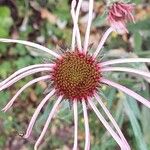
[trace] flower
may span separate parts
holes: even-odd
[[[119,33],[122,33],[120,34],[127,32],[128,34],[128,31],[126,27],[126,23],[128,20],[132,20],[134,23],[134,18],[132,14],[134,7],[134,5],[133,4],[129,4],[121,2],[117,2],[113,3],[110,7],[109,5],[108,12],[108,19],[107,17],[109,24],[110,22],[111,27]]]
[[[71,7],[71,13],[73,21],[72,43],[70,51],[65,52],[61,55],[49,49],[38,44],[27,41],[18,40],[10,39],[4,39],[0,38],[0,42],[13,43],[18,43],[22,44],[36,48],[53,56],[54,60],[53,63],[32,65],[21,69],[17,71],[6,79],[0,83],[0,91],[6,89],[18,81],[30,75],[34,74],[38,72],[44,72],[48,74],[30,81],[19,90],[9,102],[2,110],[5,112],[12,106],[16,99],[25,89],[33,84],[42,80],[47,80],[52,82],[52,89],[41,102],[38,106],[33,115],[29,124],[26,132],[23,138],[28,138],[31,133],[36,120],[41,110],[48,100],[54,95],[58,97],[49,115],[42,131],[39,137],[34,146],[34,150],[37,150],[43,138],[52,119],[55,114],[60,103],[65,99],[73,103],[74,121],[74,141],[73,150],[77,150],[78,146],[78,104],[82,104],[84,120],[85,130],[85,150],[90,150],[90,132],[88,120],[87,104],[91,107],[99,119],[118,144],[122,150],[130,150],[131,148],[124,136],[121,130],[114,119],[109,111],[102,101],[100,97],[97,89],[103,84],[113,87],[123,92],[132,97],[150,109],[150,101],[141,96],[137,93],[126,87],[115,82],[105,78],[104,75],[105,72],[111,72],[115,71],[131,73],[145,77],[150,77],[150,73],[136,69],[131,68],[127,67],[113,67],[113,65],[125,63],[148,62],[150,63],[150,58],[128,58],[105,61],[98,60],[98,55],[104,44],[107,38],[113,30],[110,28],[106,31],[101,39],[97,48],[93,54],[88,54],[88,47],[90,32],[91,25],[92,21],[93,5],[93,0],[89,0],[89,16],[85,36],[84,43],[82,47],[80,33],[78,25],[78,21],[82,0],[79,0],[78,4],[73,0]],[[109,124],[103,116],[95,105],[94,100],[96,100],[104,111],[107,116],[112,123],[113,127]],[[118,8],[118,4],[116,4],[115,8]],[[123,5],[119,4],[120,8]]]

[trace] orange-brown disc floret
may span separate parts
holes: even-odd
[[[77,51],[73,52],[67,52],[63,55],[61,59],[57,59],[55,63],[56,63],[55,67],[53,68],[52,75],[52,79],[53,83],[58,95],[64,95],[65,98],[71,100],[80,100],[85,99],[86,101],[87,97],[89,97],[93,96],[94,92],[96,92],[97,88],[98,87],[101,74],[100,73],[100,69],[97,62],[90,56],[86,54],[81,53]]]

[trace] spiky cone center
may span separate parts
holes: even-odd
[[[81,53],[78,51],[74,51],[76,52],[66,52],[62,57],[62,58],[56,60],[55,63],[56,64],[53,69],[52,74],[52,78],[53,84],[56,90],[58,95],[64,95],[65,98],[69,100],[79,100],[79,101],[83,99],[87,100],[87,98],[93,96],[93,95],[96,91],[98,86],[99,86],[99,82],[101,74],[100,72],[100,68],[97,61],[93,59],[90,55]]]

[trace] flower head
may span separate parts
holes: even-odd
[[[57,91],[57,94],[60,95],[64,95],[65,98],[69,100],[79,100],[83,99],[87,100],[88,97],[92,97],[93,95],[96,91],[98,86],[99,86],[100,74],[100,68],[98,64],[90,55],[82,53],[77,50],[73,52],[66,52],[62,57],[62,58],[56,60],[56,64],[54,67],[52,71],[52,77],[53,85]]]
[[[105,61],[101,61],[97,57],[107,38],[113,30],[112,28],[109,28],[104,34],[101,39],[97,48],[93,54],[88,54],[88,47],[90,32],[91,25],[92,21],[93,5],[93,0],[90,0],[89,5],[89,17],[86,30],[84,42],[82,47],[80,33],[78,23],[79,12],[82,4],[82,0],[79,0],[76,8],[76,1],[74,0],[72,2],[71,13],[73,20],[73,28],[71,49],[60,55],[53,51],[47,48],[37,44],[27,41],[8,39],[0,39],[1,42],[7,42],[18,43],[37,48],[46,53],[53,56],[53,63],[32,65],[21,69],[17,71],[6,79],[0,83],[0,91],[6,89],[20,80],[30,75],[40,72],[44,72],[48,74],[34,79],[27,83],[20,89],[3,109],[3,111],[6,111],[12,106],[16,99],[25,89],[33,84],[42,80],[47,80],[52,82],[51,90],[40,103],[34,113],[32,117],[26,132],[23,138],[28,138],[31,133],[36,120],[41,110],[46,103],[51,97],[55,95],[57,99],[49,115],[42,131],[39,137],[34,146],[34,150],[38,150],[37,149],[41,142],[54,115],[63,99],[67,99],[73,103],[74,121],[74,141],[73,150],[78,150],[78,105],[82,104],[83,111],[85,130],[85,150],[90,150],[90,131],[88,122],[88,118],[87,105],[91,107],[96,114],[99,119],[118,144],[122,150],[129,150],[131,149],[121,130],[114,119],[111,114],[102,101],[99,94],[97,88],[101,87],[101,84],[105,84],[111,86],[120,90],[127,94],[146,106],[146,107],[150,108],[150,101],[149,101],[135,92],[124,86],[112,81],[105,78],[104,73],[116,71],[130,73],[150,78],[150,73],[143,71],[127,67],[112,67],[116,64],[143,62],[150,62],[150,58],[132,58],[120,59]],[[132,9],[123,4],[118,4],[118,3],[113,6],[111,15],[116,19],[112,21],[117,21],[117,16],[121,21],[123,16],[123,21],[127,16],[126,12],[127,12]],[[112,124],[111,126],[103,116],[95,105],[94,101],[97,101],[109,119]],[[120,10],[117,14],[115,9]],[[126,7],[128,8],[128,11],[124,8]]]
[[[109,5],[108,12],[108,20],[112,28],[115,28],[113,29],[120,33],[124,33],[129,31],[127,29],[126,26],[126,22],[129,20],[134,22],[134,18],[132,14],[134,7],[134,5],[133,4],[129,4],[121,2],[117,2],[113,3],[110,7]]]

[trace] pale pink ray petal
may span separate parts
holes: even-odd
[[[123,142],[125,147],[126,147],[126,150],[131,150],[130,146],[129,145],[122,132],[120,128],[113,117],[109,111],[100,98],[98,94],[95,94],[95,97],[98,102],[101,106],[104,111],[114,126],[119,135]]]
[[[114,17],[116,15],[118,17],[122,17],[122,14],[118,12],[117,13],[113,11],[111,13]],[[114,20],[112,16],[110,16],[108,17],[112,20]]]
[[[6,112],[13,104],[18,96],[27,88],[33,84],[40,81],[48,79],[52,76],[48,75],[45,75],[47,76],[44,76],[34,79],[30,81],[21,88],[14,96],[2,110],[2,111]]]
[[[116,71],[123,72],[127,72],[132,73],[143,76],[150,78],[150,72],[148,72],[136,69],[123,67],[108,67],[104,68],[101,68],[101,71],[104,72]]]
[[[118,5],[117,4],[118,10],[120,10],[118,9],[122,10],[123,13],[127,16],[129,12],[126,10],[124,6]],[[117,11],[117,10],[116,9],[116,11]]]
[[[117,142],[121,149],[124,149],[124,144],[118,135],[119,134],[116,134],[109,124],[102,115],[97,108],[93,102],[92,99],[88,99],[88,101],[90,105],[99,119],[102,123],[112,136],[116,142]]]
[[[150,108],[150,101],[149,101],[135,92],[131,90],[126,87],[114,82],[104,78],[101,78],[101,83],[103,83],[116,88],[119,90],[120,90],[130,96],[134,98],[138,101],[145,105],[146,107]]]
[[[30,135],[32,131],[32,129],[39,114],[41,110],[45,104],[54,94],[56,90],[54,89],[48,94],[47,95],[40,103],[34,113],[31,119],[29,124],[25,135],[24,134],[24,138],[28,138]]]
[[[51,71],[51,68],[37,68],[35,69],[29,70],[24,73],[19,75],[8,82],[0,87],[0,91],[1,91],[7,88],[21,79],[25,77],[33,74],[38,72]]]
[[[82,0],[78,5],[78,7],[77,14],[75,14],[76,0],[73,0],[71,6],[71,13],[73,21],[74,27],[73,26],[72,40],[72,49],[74,52],[75,48],[75,37],[77,37],[77,43],[79,51],[82,51],[81,39],[78,25],[78,19],[79,15],[78,12],[79,14],[78,10],[79,12],[81,5],[80,7]]]
[[[46,67],[50,67],[50,68],[55,66],[55,64],[38,64],[34,65],[31,65],[21,69],[17,71],[11,75],[6,79],[4,81],[0,82],[0,87],[5,84],[12,79],[18,75],[32,69],[43,67],[43,68]]]
[[[111,22],[111,26],[114,30],[115,31],[119,33],[119,34],[123,34],[127,32],[128,34],[128,31],[126,27],[125,22],[121,21],[117,21],[117,22],[112,20]]]
[[[127,28],[126,27],[125,23],[121,21],[118,21],[116,25],[117,26],[119,27],[116,28],[116,32],[118,32],[120,34],[129,33]]]
[[[41,133],[41,134],[36,143],[35,142],[34,150],[38,150],[37,149],[39,146],[44,136],[45,135],[49,125],[51,121],[51,120],[55,114],[58,107],[58,106],[62,100],[63,96],[60,96],[54,105],[51,111],[45,124],[42,132]]]
[[[129,15],[134,24],[135,24],[135,20],[133,15],[131,14],[133,13],[129,13]]]
[[[59,55],[55,52],[39,44],[34,43],[29,41],[20,40],[10,39],[0,38],[0,42],[11,43],[16,43],[21,44],[35,48],[50,54],[57,58],[60,58],[60,55]]]
[[[85,35],[84,46],[83,50],[86,54],[88,47],[90,34],[91,24],[92,24],[93,14],[94,0],[89,0],[89,11],[88,22],[86,31]]]
[[[73,103],[74,117],[74,141],[73,150],[77,150],[78,146],[78,111],[77,104],[77,100],[74,100]]]
[[[140,63],[141,62],[146,63],[150,63],[150,58],[123,58],[119,59],[111,60],[103,62],[102,61],[99,65],[101,66],[99,67],[104,67],[110,65],[118,64],[127,63]]]
[[[84,117],[85,133],[85,148],[84,149],[86,150],[90,150],[90,135],[89,124],[87,111],[87,107],[85,101],[86,100],[82,100],[83,113]]]
[[[114,8],[113,6],[114,11],[111,11],[112,14],[118,17],[122,17],[122,16],[121,12],[118,12],[118,11],[115,4],[114,3]],[[126,13],[126,12],[125,11],[125,13]]]
[[[100,41],[98,46],[96,50],[93,55],[93,56],[95,59],[102,48],[104,44],[108,37],[114,30],[111,26],[108,30],[107,28],[107,30],[102,37],[101,41]]]
[[[75,49],[75,40],[76,30],[75,26],[76,28],[75,24],[74,24],[72,34],[72,39],[71,50],[74,51]],[[76,2],[77,1],[73,0],[71,4],[71,13],[73,21],[74,22],[74,20],[73,15],[76,4]]]
[[[77,5],[76,14],[76,19],[78,20],[81,7],[82,3],[83,0],[79,0]]]

